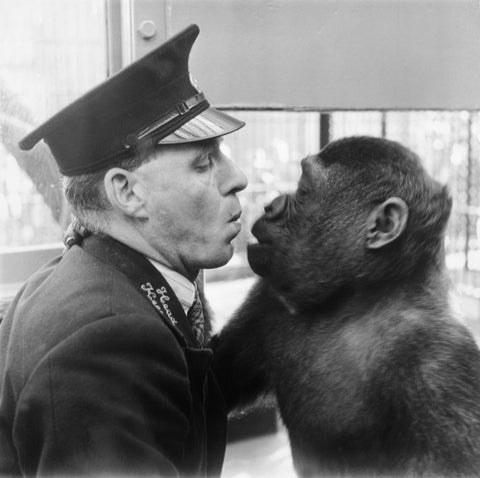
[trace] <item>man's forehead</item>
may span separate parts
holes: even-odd
[[[160,145],[158,148],[163,151],[190,152],[198,152],[200,153],[208,151],[219,148],[223,139],[221,136],[220,138],[216,138],[200,141],[188,143],[184,143],[168,145]]]
[[[199,149],[203,151],[208,151],[218,149],[223,141],[223,137],[217,137],[219,138],[215,138],[198,142],[194,144],[198,144]]]

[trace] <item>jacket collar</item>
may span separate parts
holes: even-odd
[[[168,283],[162,275],[145,256],[122,243],[109,236],[99,234],[90,236],[84,239],[80,247],[100,260],[124,274],[141,294],[153,307],[184,345],[192,347],[198,347],[195,337],[181,304]]]

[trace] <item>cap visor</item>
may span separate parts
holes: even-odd
[[[175,144],[192,142],[215,138],[221,136],[231,133],[243,127],[245,123],[230,116],[212,107],[209,107],[183,125],[173,133],[157,142],[160,144]]]

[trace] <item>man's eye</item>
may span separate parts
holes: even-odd
[[[195,168],[200,171],[203,171],[209,169],[212,163],[211,155],[210,154],[206,154],[199,159],[195,165]]]

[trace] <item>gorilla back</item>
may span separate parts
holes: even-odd
[[[302,175],[294,195],[278,197],[267,208],[252,230],[259,242],[249,248],[249,262],[260,278],[245,302],[216,339],[215,367],[230,409],[245,405],[263,394],[274,393],[289,434],[295,468],[300,476],[480,476],[480,353],[469,331],[453,318],[449,310],[444,267],[444,233],[452,205],[448,192],[424,172],[416,155],[399,144],[378,138],[354,137],[333,142],[316,155],[302,160]]]

